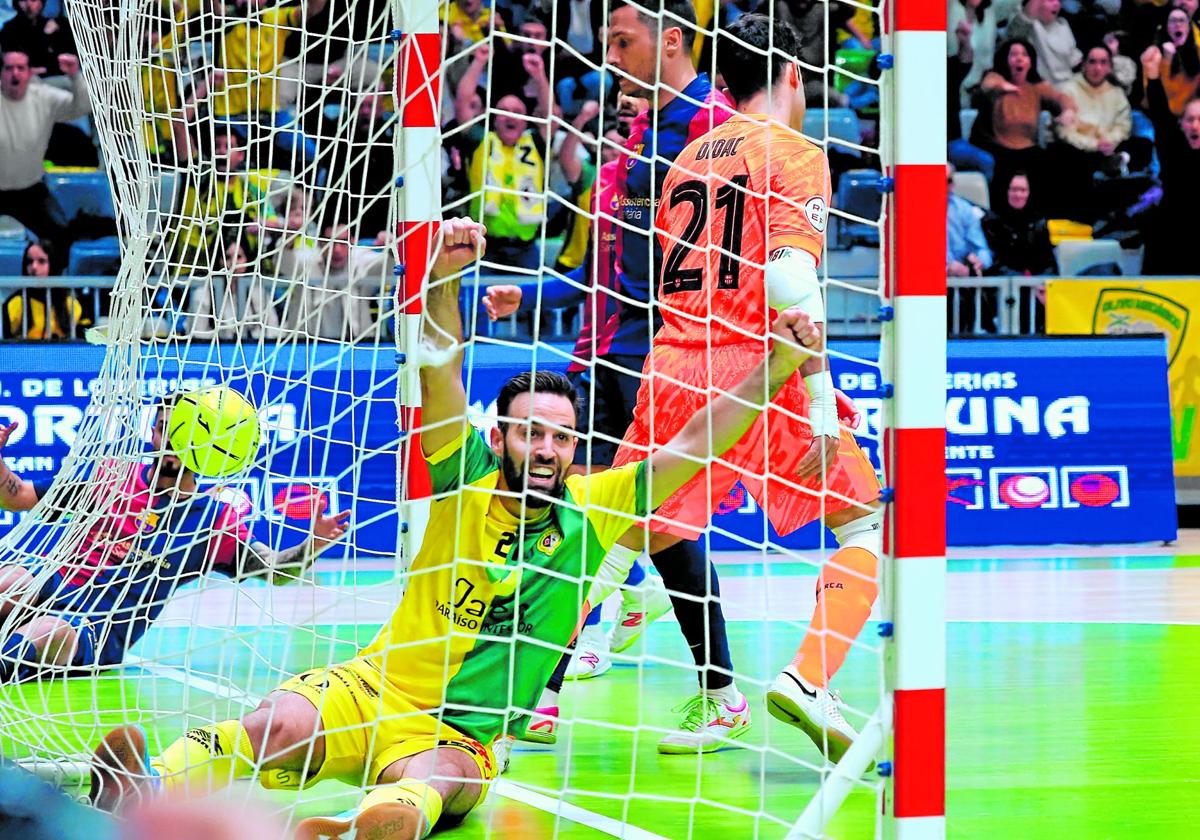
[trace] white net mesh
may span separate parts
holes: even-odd
[[[0,688],[0,751],[32,767],[73,777],[108,728],[125,721],[143,724],[155,756],[188,730],[241,716],[292,675],[348,660],[388,621],[404,589],[449,569],[468,583],[495,558],[478,556],[480,540],[434,530],[402,535],[425,502],[400,504],[398,406],[414,404],[398,362],[394,284],[398,126],[393,29],[414,11],[379,3],[285,5],[186,3],[69,4],[119,219],[123,254],[99,374],[59,377],[87,409],[70,418],[70,453],[37,473],[14,460],[38,420],[28,416],[3,453],[22,478],[57,478],[31,515],[17,516],[2,549],[5,656],[20,683]],[[735,836],[784,835],[832,772],[805,734],[770,717],[762,699],[809,629],[816,575],[838,545],[815,525],[781,539],[762,514],[771,497],[747,479],[724,492],[703,547],[722,582],[718,598],[706,570],[676,594],[716,669],[747,699],[752,728],[709,741],[720,726],[741,730],[737,697],[673,709],[696,693],[699,668],[673,616],[642,629],[669,607],[657,572],[608,600],[601,624],[584,628],[568,680],[556,704],[535,690],[568,641],[545,628],[573,622],[593,576],[530,562],[507,615],[472,618],[472,597],[451,576],[447,633],[434,639],[441,683],[496,680],[458,661],[472,645],[503,648],[499,693],[465,704],[371,707],[370,721],[337,720],[374,752],[420,709],[483,740],[492,724],[470,728],[469,715],[498,709],[507,721],[501,733],[549,736],[510,744],[511,770],[454,836],[696,836],[718,829]],[[522,369],[565,371],[574,362],[585,397],[583,461],[607,465],[627,427],[655,321],[645,300],[669,268],[643,231],[709,89],[652,46],[647,64],[606,51],[607,2],[481,5],[465,0],[442,5],[442,215],[480,218],[489,228],[487,257],[461,277],[468,415],[481,430],[495,424],[498,386]],[[817,3],[700,5],[695,26],[656,2],[635,17],[655,44],[660,20],[694,35],[691,66],[714,78],[713,32],[752,10],[792,20],[800,32],[808,112],[803,131],[829,154],[832,196],[822,268],[834,382],[855,397],[865,416],[858,436],[875,463],[882,432],[877,311],[881,298],[881,209],[880,11],[862,3]],[[160,456],[147,454],[161,396],[224,382],[258,406],[265,442],[248,471],[179,496]],[[231,580],[213,572],[247,570],[244,545],[281,553],[302,545],[317,518],[349,510],[351,529],[293,586]],[[267,799],[283,821],[353,812],[373,779],[369,763],[302,793],[238,784],[237,795]],[[880,641],[869,624],[837,677],[849,723],[859,729],[885,698]],[[864,776],[828,829],[837,837],[874,834],[883,784],[874,773]],[[10,640],[48,621],[79,639],[56,666],[30,666]],[[423,538],[450,552],[447,565],[399,576],[398,545]],[[753,286],[766,256],[715,240],[713,262],[728,261]],[[492,322],[481,301],[489,285],[521,287],[521,309]],[[397,639],[388,654],[400,681],[428,651],[415,638]],[[567,584],[551,606],[532,602],[530,576]],[[440,487],[461,520],[477,512],[471,494]],[[606,182],[618,168],[647,181],[614,197]],[[513,546],[529,535],[519,527],[483,534]],[[217,761],[191,778],[224,782],[229,767]],[[576,514],[611,504],[586,491]],[[525,614],[547,609],[542,631]],[[464,461],[455,483],[475,481]],[[311,737],[300,750],[313,770]],[[822,493],[817,508],[843,499]]]

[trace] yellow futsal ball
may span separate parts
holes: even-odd
[[[260,426],[256,409],[243,395],[225,386],[214,386],[179,396],[168,418],[168,439],[171,447],[187,468],[203,476],[222,477],[234,474],[246,468],[256,456],[260,443]]]

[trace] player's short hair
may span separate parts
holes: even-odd
[[[610,0],[610,14],[620,8],[627,6],[634,8],[640,21],[653,33],[660,32],[660,22],[664,28],[679,27],[682,32],[684,46],[690,50],[695,39],[697,24],[695,9],[691,0],[660,0],[655,4],[653,0],[645,0],[646,4],[624,0]],[[652,12],[654,5],[658,5],[662,12],[656,13]]]
[[[785,68],[800,57],[801,47],[800,36],[791,24],[781,20],[772,21],[767,15],[755,13],[743,15],[728,27],[719,32],[716,53],[717,68],[735,102],[740,102],[780,82]]]
[[[570,380],[562,374],[545,370],[539,370],[520,373],[510,378],[501,388],[497,397],[497,413],[499,426],[503,432],[509,423],[504,419],[509,417],[509,410],[512,402],[518,395],[531,392],[563,396],[571,402],[577,424],[581,410],[581,405],[579,392]]]

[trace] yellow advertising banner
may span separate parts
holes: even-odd
[[[1176,476],[1200,476],[1200,321],[1200,279],[1123,280],[1116,278],[1104,280],[1050,280],[1047,285],[1047,331],[1052,334],[1084,334],[1109,335],[1158,332],[1166,335],[1173,419],[1173,450]]]

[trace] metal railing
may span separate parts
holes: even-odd
[[[1044,304],[1041,291],[1048,277],[1007,276],[948,278],[947,311],[949,334],[1035,335],[1044,332]],[[103,321],[103,293],[112,290],[116,278],[95,276],[59,276],[44,278],[0,275],[0,298],[5,303],[17,292],[22,299],[22,325],[17,339],[28,339],[30,328],[30,300],[41,301],[50,312],[52,290],[72,290],[96,319]],[[879,335],[877,280],[857,277],[828,283],[827,296],[829,334],[836,337],[870,337]],[[541,312],[539,336],[545,341],[573,341],[582,325],[583,302]],[[528,303],[522,311],[493,325],[479,312],[474,323],[479,334],[516,339],[528,338],[532,334],[533,316]],[[478,307],[479,301],[471,301],[476,285],[464,284],[462,301],[466,325],[472,324],[472,305]],[[61,325],[73,339],[83,339],[83,329],[72,321]],[[511,277],[481,278],[479,292],[490,282],[513,282]],[[180,317],[191,317],[191,312],[179,312]],[[0,317],[9,318],[6,307]]]

